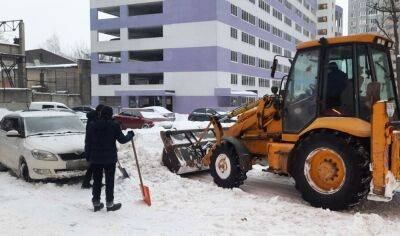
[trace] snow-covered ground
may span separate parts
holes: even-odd
[[[163,146],[159,135],[160,127],[146,130],[137,130],[135,139],[142,168],[145,184],[150,187],[153,205],[149,207],[143,204],[138,186],[138,180],[132,154],[132,148],[130,144],[119,146],[119,157],[134,179],[123,180],[117,177],[115,189],[115,200],[123,203],[121,211],[109,213],[105,211],[93,213],[91,203],[91,190],[80,190],[80,184],[74,181],[63,183],[40,183],[28,184],[6,173],[0,173],[0,235],[157,235],[323,235],[400,235],[400,199],[397,195],[391,203],[382,203],[368,202],[362,206],[347,212],[336,212],[314,208],[303,202],[293,186],[292,180],[262,172],[260,167],[256,167],[248,174],[249,178],[240,189],[227,190],[216,187],[207,173],[203,173],[182,177],[170,173],[161,163],[161,154]],[[204,127],[204,123],[193,123],[184,121],[184,116],[175,123],[176,128]]]

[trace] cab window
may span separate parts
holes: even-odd
[[[311,49],[301,52],[299,52],[295,60],[294,65],[288,79],[285,99],[284,120],[283,124],[285,132],[292,133],[292,132],[297,133],[302,129],[316,117],[316,111],[317,89],[319,60],[320,50],[318,49]]]
[[[390,63],[386,52],[382,50],[378,50],[374,48],[372,50],[372,57],[373,63],[375,70],[377,82],[379,83],[380,87],[380,100],[390,100],[394,99],[394,90],[393,85],[391,81],[391,76],[389,63]]]
[[[371,86],[373,82],[371,67],[371,63],[369,61],[368,53],[366,45],[357,45],[358,68],[358,82],[359,104],[359,113],[361,118],[366,120],[370,120],[371,112],[371,96],[370,98],[371,92]]]

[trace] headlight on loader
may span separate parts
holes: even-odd
[[[58,159],[56,155],[50,152],[45,151],[41,150],[33,150],[32,153],[32,155],[35,159],[45,161],[58,161]]]
[[[386,111],[389,118],[392,118],[395,112],[395,103],[391,102],[387,102],[386,105]]]

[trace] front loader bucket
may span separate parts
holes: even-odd
[[[208,166],[204,166],[202,163],[203,158],[215,142],[215,135],[213,130],[211,129],[207,132],[203,138],[201,138],[204,129],[191,129],[193,130],[167,131],[161,131],[160,134],[164,144],[164,147],[162,159],[164,165],[172,172],[180,175],[182,174],[208,170]]]

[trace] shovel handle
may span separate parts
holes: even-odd
[[[143,190],[143,182],[141,173],[139,164],[136,150],[135,145],[133,140],[132,138],[131,142],[133,150],[136,163],[139,177],[142,188],[142,192]]]

